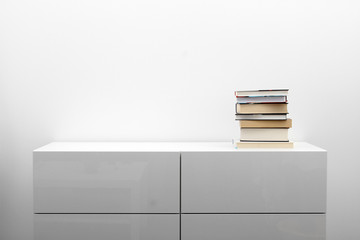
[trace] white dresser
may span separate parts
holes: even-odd
[[[138,143],[112,142],[55,142],[34,150],[34,240],[214,240],[320,240],[325,240],[326,198],[326,151],[306,143],[295,143],[294,149],[234,149],[231,143],[219,142],[189,142],[185,143],[167,142]]]

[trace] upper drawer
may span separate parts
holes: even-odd
[[[179,153],[169,152],[165,153],[151,152],[132,153],[124,152],[120,153],[114,152],[34,152],[34,213],[179,213],[179,171],[180,157]]]
[[[187,213],[272,213],[294,212],[323,213],[326,209],[326,152],[235,152],[230,153],[210,152],[182,153],[182,212]]]

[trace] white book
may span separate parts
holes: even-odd
[[[287,118],[287,114],[236,114],[235,116],[235,120],[286,120]]]
[[[288,95],[288,90],[290,89],[268,89],[266,90],[251,90],[239,91],[235,91],[235,96],[239,97],[248,96],[284,96]]]
[[[242,141],[288,141],[288,129],[276,128],[241,128],[240,139]]]
[[[286,103],[287,101],[287,96],[258,96],[254,97],[236,97],[237,103]]]

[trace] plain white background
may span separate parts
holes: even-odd
[[[1,0],[0,6],[0,240],[30,240],[32,235],[32,150],[51,141],[219,141],[228,141],[239,136],[239,128],[234,119],[234,90],[265,88],[290,88],[289,110],[293,119],[293,128],[290,133],[292,140],[305,140],[328,150],[328,198],[327,239],[358,239],[360,235],[360,177],[359,130],[360,30],[360,1],[338,0],[172,0],[31,0]]]

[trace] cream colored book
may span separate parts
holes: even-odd
[[[293,142],[235,142],[235,146],[238,148],[293,148]]]
[[[287,104],[270,104],[266,103],[264,104],[237,104],[236,107],[236,113],[239,114],[271,114],[284,113],[288,113],[287,106]]]
[[[240,140],[243,141],[288,141],[288,129],[278,128],[241,128],[240,135]]]
[[[256,120],[240,120],[240,127],[243,128],[291,128],[292,126],[292,120],[290,119],[286,119],[288,120],[272,120],[268,121]]]

